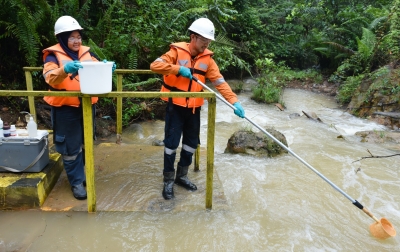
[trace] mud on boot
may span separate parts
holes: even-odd
[[[183,167],[178,165],[177,168],[177,172],[175,182],[175,184],[179,185],[191,191],[196,191],[197,189],[196,185],[191,182],[188,178],[187,175],[189,166],[185,166]]]
[[[164,183],[164,187],[162,193],[163,196],[165,200],[168,200],[174,198],[174,193],[173,188],[174,182],[175,172],[163,172],[164,177],[163,181]]]

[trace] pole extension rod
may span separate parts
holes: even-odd
[[[379,222],[379,220],[374,216],[366,209],[356,200],[351,197],[327,178],[313,167],[304,160],[281,142],[268,132],[249,118],[245,116],[244,118],[257,128],[264,133],[283,148],[284,149],[305,165],[320,177],[349,200],[357,207],[362,210],[368,215],[376,221]],[[222,96],[218,94],[206,85],[196,78],[197,77],[192,76],[193,80],[194,80],[204,88],[213,93],[222,101],[227,105],[234,110],[236,110],[236,108],[222,97]]]

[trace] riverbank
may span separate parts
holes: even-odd
[[[27,110],[28,105],[26,100],[22,100],[18,105],[13,101],[8,98],[2,98],[0,101],[0,117],[4,122],[8,122],[10,124],[15,124],[17,128],[26,126],[25,116],[19,112]],[[323,94],[332,97],[337,96],[339,87],[339,84],[329,82],[325,80],[321,83],[316,83],[312,81],[305,82],[294,80],[287,83],[285,87],[289,88],[305,90],[315,93]],[[116,123],[111,117],[106,115],[100,110],[98,109],[96,119],[96,135],[100,138],[106,138],[111,136],[116,133]],[[51,129],[50,106],[44,103],[42,99],[39,98],[35,101],[36,105],[36,110],[39,129]],[[376,113],[369,116],[364,116],[369,114],[365,112],[363,117],[385,126],[394,131],[399,131],[396,120],[391,119],[393,113],[386,114],[384,111],[381,113]],[[235,80],[233,81],[228,81],[231,86],[240,85],[240,81]],[[345,105],[341,105],[337,102],[338,108],[345,110],[351,110]],[[251,92],[251,89],[243,91]],[[163,118],[154,118],[158,120]]]
[[[384,144],[388,148],[396,151],[400,151],[400,131],[398,127],[398,120],[400,116],[396,117],[396,113],[390,112],[371,112],[371,115],[366,117],[366,119],[373,121],[381,125],[388,127],[388,131],[360,131],[355,134],[360,137],[362,142],[367,142],[371,143]],[[318,93],[333,97],[335,97],[338,93],[339,85],[334,83],[330,83],[327,81],[325,81],[321,84],[311,83],[313,82],[305,83],[297,81],[294,81],[287,84],[287,88],[301,89],[316,93]],[[347,106],[340,106],[338,102],[338,106],[345,111],[349,111],[351,109]]]
[[[334,97],[335,96],[337,95],[339,84],[331,83],[325,80],[320,84],[313,82],[302,82],[295,80],[294,81],[287,83],[286,87],[289,88],[301,89],[309,91],[316,93],[319,93]]]

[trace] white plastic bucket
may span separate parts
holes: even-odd
[[[112,67],[114,62],[109,61],[105,63],[103,62],[81,62],[83,68],[79,68],[79,77],[80,83],[81,93],[86,94],[101,94],[108,93],[112,91]]]

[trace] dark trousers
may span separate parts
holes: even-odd
[[[70,185],[73,186],[81,184],[85,179],[84,163],[83,134],[83,114],[82,107],[60,106],[62,107],[52,107],[51,114],[53,129],[53,134],[56,151],[62,155],[63,155],[63,163]]]
[[[199,144],[200,122],[200,108],[196,108],[193,114],[193,109],[179,106],[169,103],[166,108],[165,129],[164,144],[167,149],[176,151],[179,145],[182,136],[182,148],[178,165],[183,166],[189,166],[192,162],[193,151],[191,149],[195,150]],[[176,152],[168,153],[165,150],[164,155],[164,172],[170,172],[174,171],[174,165],[176,154]]]

